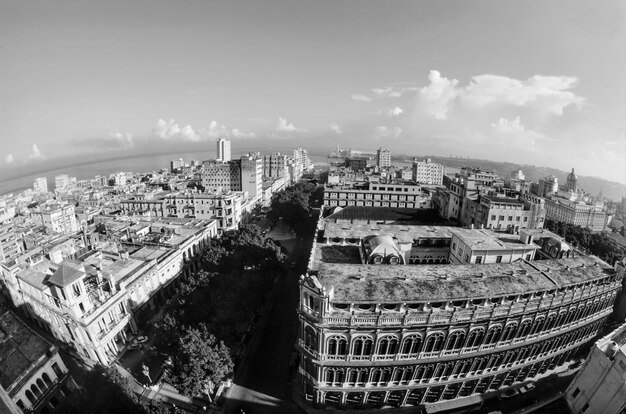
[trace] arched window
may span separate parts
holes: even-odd
[[[31,403],[33,405],[35,404],[37,400],[31,391],[27,389],[25,392],[25,394],[28,399]]]
[[[371,339],[367,337],[360,337],[354,340],[353,351],[353,355],[360,356],[371,355],[372,349],[372,343],[373,343]]]
[[[346,355],[347,341],[342,337],[331,337],[328,342],[328,355]]]
[[[502,341],[507,341],[513,339],[515,331],[517,330],[517,324],[518,323],[514,322],[506,325],[503,332],[502,337]]]
[[[47,385],[49,388],[52,384],[52,382],[48,374],[44,372],[42,375],[42,377],[44,381]]]
[[[445,349],[448,350],[457,350],[461,348],[464,342],[465,338],[465,332],[463,331],[454,331],[448,336],[448,340]]]
[[[485,344],[495,344],[499,339],[502,328],[500,325],[495,325],[490,328],[487,332],[485,339]]]
[[[480,328],[478,328],[470,331],[467,341],[465,346],[470,348],[473,347],[481,345],[484,334],[484,329]]]
[[[44,381],[40,378],[39,377],[36,381],[36,383],[40,390],[42,390],[42,392],[47,389],[47,387],[44,383]]]
[[[38,398],[42,395],[42,394],[38,387],[34,384],[32,384],[30,388],[30,389],[34,395]]]
[[[547,331],[552,330],[550,329],[554,328],[556,321],[556,313],[552,313],[548,316],[544,329]]]
[[[527,336],[530,330],[531,324],[532,326],[532,322],[530,319],[526,319],[521,322],[521,323],[516,336],[518,338],[522,338]]]
[[[314,350],[317,350],[318,344],[317,334],[313,328],[307,325],[305,328],[304,334],[305,340],[305,345],[310,348]]]
[[[394,337],[383,337],[379,342],[377,355],[391,355],[396,353],[397,347],[397,339]]]
[[[424,352],[437,352],[441,351],[444,338],[444,337],[443,333],[434,333],[436,334],[431,334],[427,339],[425,345]]]
[[[326,381],[328,384],[332,384],[343,383],[344,373],[343,369],[337,368],[327,368],[326,373]]]
[[[402,347],[402,354],[414,354],[418,353],[420,348],[421,342],[421,337],[418,335],[413,335],[404,339]]]

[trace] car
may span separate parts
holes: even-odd
[[[503,391],[503,392],[498,395],[498,399],[502,400],[503,399],[507,399],[518,395],[521,393],[516,389],[510,388]]]
[[[146,336],[139,336],[133,341],[139,344],[142,344],[148,342],[148,337]]]
[[[128,349],[130,350],[134,350],[139,349],[141,345],[137,343],[132,343],[128,345]]]
[[[533,383],[529,383],[527,384],[526,384],[519,389],[519,393],[522,394],[526,393],[535,389],[535,385]]]

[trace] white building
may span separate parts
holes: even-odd
[[[391,166],[391,154],[389,150],[385,148],[381,147],[377,150],[377,166],[380,168],[387,168]]]
[[[65,174],[61,174],[56,176],[55,177],[55,189],[62,189],[66,188],[70,186],[76,182],[76,177],[70,177],[69,175]]]
[[[34,180],[34,182],[33,189],[35,193],[40,194],[44,194],[48,192],[47,178],[45,177],[39,177]]]
[[[219,162],[226,162],[231,161],[231,142],[223,138],[218,138],[217,143],[217,155],[216,160]]]
[[[445,173],[445,167],[442,165],[437,163],[433,163],[430,158],[427,158],[423,161],[414,161],[412,171],[412,177],[413,181],[420,183],[432,185],[443,185],[443,177]]]
[[[74,209],[74,205],[70,204],[53,204],[51,205],[43,205],[39,207],[39,211],[34,213],[37,220],[46,227],[47,231],[62,234],[71,234],[77,232],[79,228]]]

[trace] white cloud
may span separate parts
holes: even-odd
[[[29,159],[34,160],[44,159],[45,157],[41,152],[37,145],[35,144],[33,144],[32,148],[32,152],[28,156]]]
[[[397,126],[392,128],[389,128],[385,126],[377,126],[375,129],[375,135],[380,138],[389,137],[396,138],[403,132],[401,128]]]
[[[525,131],[525,127],[521,123],[520,117],[518,116],[512,120],[508,120],[507,118],[500,118],[497,123],[491,123],[491,126],[501,133],[507,134],[512,133],[519,133]]]
[[[378,98],[398,98],[405,94],[405,93],[415,91],[419,89],[419,88],[413,86],[400,88],[391,86],[393,87],[378,88],[370,89],[373,95]]]
[[[383,110],[383,109],[376,111],[375,115],[384,115],[388,117],[393,117],[400,116],[403,112],[404,114],[404,110],[398,106],[393,107],[387,108]]]
[[[354,100],[364,102],[371,102],[372,100],[373,99],[369,97],[361,94],[354,94],[350,96]]]
[[[199,138],[211,139],[215,139],[219,137],[228,137],[229,133],[227,127],[223,125],[219,125],[214,119],[210,123],[208,128],[203,128],[198,131]]]
[[[329,126],[331,130],[337,134],[341,134],[343,132],[339,125],[336,123],[331,123]]]
[[[447,118],[450,103],[458,96],[460,92],[457,88],[458,80],[454,79],[450,80],[441,76],[439,72],[435,70],[431,70],[428,77],[430,81],[429,85],[420,89],[419,96],[422,108],[426,116],[442,120]]]
[[[472,107],[479,108],[493,104],[510,105],[522,107],[529,107],[538,111],[558,116],[562,115],[565,108],[571,105],[580,108],[584,102],[584,98],[578,96],[569,90],[577,84],[577,77],[536,75],[524,81],[497,75],[485,74],[473,77],[471,82],[463,91],[462,101]]]
[[[182,127],[173,119],[166,121],[160,118],[152,132],[151,136],[155,138],[159,138],[167,141],[171,140],[194,141],[201,141],[210,139],[214,139],[218,137],[228,137],[229,135],[228,129],[224,125],[220,125],[215,121],[211,121],[208,128],[202,128],[196,131],[192,126],[188,125]]]
[[[293,123],[288,123],[286,119],[284,118],[279,117],[278,120],[277,128],[276,130],[280,132],[307,132],[307,130],[305,129],[298,128],[293,125]]]
[[[8,154],[5,158],[5,162],[8,164],[12,163],[14,160],[14,158],[12,154]]]
[[[134,147],[133,134],[128,132],[124,133],[120,132],[113,132],[109,135],[117,141],[120,142],[123,147]]]
[[[232,136],[236,138],[240,138],[244,139],[249,138],[256,138],[256,134],[252,132],[248,133],[241,131],[237,128],[235,128],[231,130],[231,132]]]

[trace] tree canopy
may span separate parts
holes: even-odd
[[[218,342],[214,336],[208,330],[205,324],[199,324],[197,328],[191,327],[187,328],[178,340],[177,351],[173,359],[173,364],[167,374],[167,378],[180,392],[189,396],[199,395],[209,390],[211,383],[216,384],[232,373],[233,365],[228,349],[222,341]]]
[[[625,255],[624,249],[619,246],[604,233],[594,233],[589,229],[563,222],[547,219],[545,225],[547,229],[565,238],[565,240],[576,247],[581,248],[596,256],[610,264],[614,264],[616,260],[622,259]]]
[[[312,195],[316,189],[316,186],[308,182],[299,182],[294,185],[289,187],[273,196],[271,202],[271,208],[267,215],[268,219],[274,222],[281,218],[298,231],[302,223],[306,220],[310,206],[310,200]]]

